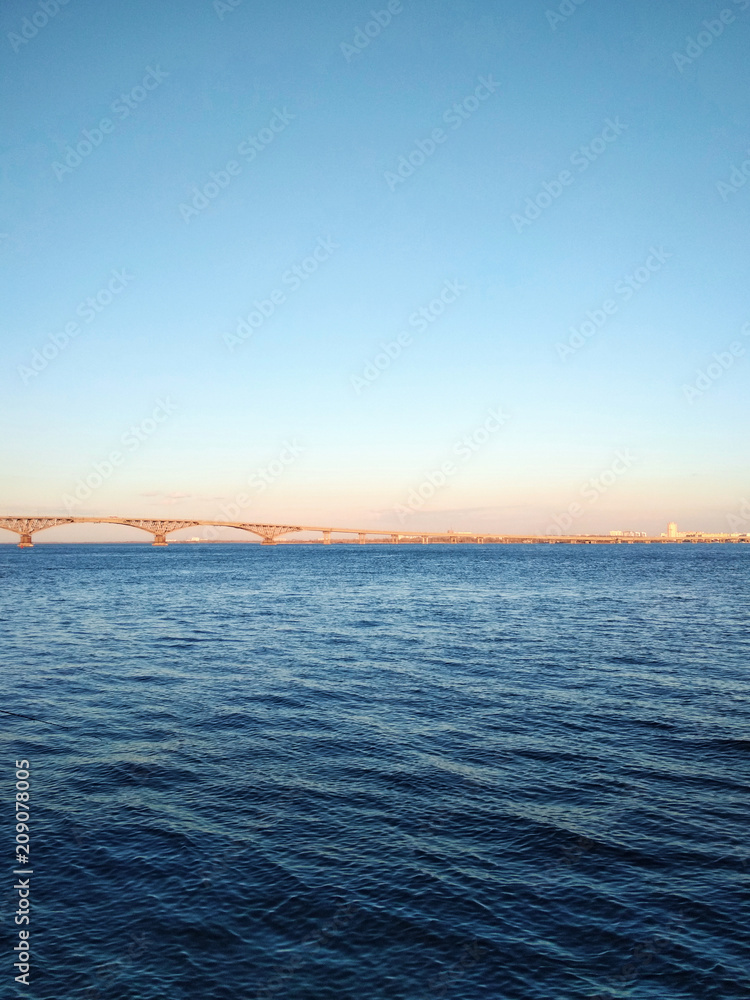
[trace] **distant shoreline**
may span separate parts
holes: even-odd
[[[711,536],[674,539],[657,537],[639,538],[628,538],[604,536],[478,536],[483,539],[479,543],[474,536],[448,536],[435,534],[426,544],[418,538],[403,536],[397,541],[386,539],[368,539],[363,543],[356,538],[325,541],[321,539],[277,540],[272,544],[291,546],[325,546],[336,545],[357,546],[363,544],[384,546],[427,545],[515,545],[530,544],[553,545],[677,545],[714,544],[750,544],[750,536],[733,537]],[[262,546],[267,543],[253,539],[170,539],[168,545],[237,545]],[[153,546],[151,542],[136,540],[108,541],[36,541],[34,545],[60,546],[75,545]],[[2,540],[0,545],[18,548],[18,543]]]

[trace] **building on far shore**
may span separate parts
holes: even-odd
[[[678,538],[678,525],[674,522],[670,522],[667,527],[667,538]]]

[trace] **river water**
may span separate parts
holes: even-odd
[[[738,1000],[750,997],[748,791],[750,783],[750,546],[414,546],[102,545],[38,545],[31,551],[1,545],[2,709],[38,720],[2,715],[5,802],[12,800],[16,758],[31,761],[32,987],[16,991],[35,1000],[246,1000],[276,997],[297,1000],[592,1000],[596,998]],[[7,818],[6,858],[12,865],[12,822]],[[4,977],[14,987],[7,950]]]

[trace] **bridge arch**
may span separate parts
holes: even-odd
[[[153,545],[164,548],[167,544],[167,535],[182,529],[201,526],[225,527],[247,531],[260,537],[263,544],[274,544],[281,535],[302,530],[302,527],[294,525],[277,525],[242,522],[226,522],[217,520],[128,518],[116,517],[78,517],[74,516],[30,517],[0,517],[0,527],[20,535],[19,548],[33,548],[32,536],[40,531],[66,524],[80,523],[99,524],[115,524],[138,529],[151,534],[154,538]]]

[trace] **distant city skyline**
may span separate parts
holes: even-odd
[[[741,532],[750,522],[747,423],[750,312],[745,291],[750,183],[750,113],[746,97],[750,2],[729,0],[722,12],[705,0],[686,0],[677,8],[602,0],[577,5],[477,0],[258,8],[241,0],[103,8],[89,0],[9,4],[0,12],[4,135],[0,261],[3,273],[1,513],[210,518],[341,524],[380,528],[544,534],[565,522],[574,534],[630,530],[659,535],[670,521],[706,532]]]

